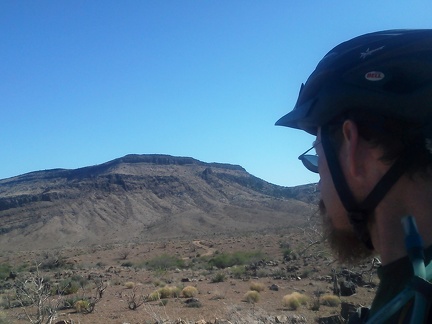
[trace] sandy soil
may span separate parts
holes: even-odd
[[[317,295],[332,294],[333,288],[332,271],[340,271],[343,267],[335,262],[322,245],[316,245],[304,254],[290,261],[284,261],[281,246],[289,246],[294,251],[302,251],[308,245],[301,233],[285,235],[268,234],[251,234],[240,237],[218,237],[196,238],[156,242],[132,243],[101,246],[94,246],[87,249],[71,248],[55,252],[67,260],[70,269],[54,269],[43,273],[44,277],[56,278],[57,281],[79,276],[93,282],[101,281],[105,287],[102,298],[96,303],[94,311],[89,314],[77,313],[75,309],[59,310],[56,321],[71,320],[75,323],[164,323],[174,323],[180,319],[187,323],[195,323],[201,320],[210,323],[215,323],[217,319],[229,320],[233,323],[275,323],[276,315],[291,324],[290,318],[297,317],[307,323],[314,323],[318,317],[326,316],[340,313],[340,306],[332,307],[321,305],[318,310],[310,310]],[[254,274],[236,278],[234,269],[214,269],[196,264],[203,257],[209,258],[222,253],[231,253],[237,251],[261,251],[268,262],[259,266]],[[192,286],[196,287],[199,293],[194,297],[200,301],[201,307],[189,307],[184,303],[188,298],[180,297],[167,299],[166,305],[161,305],[160,301],[144,302],[136,310],[130,310],[128,305],[131,300],[139,301],[141,297],[147,296],[164,284],[177,287]],[[370,263],[351,270],[363,273],[363,278],[372,284],[358,288],[355,294],[340,299],[358,306],[370,304],[375,292],[376,276],[374,271],[370,272]],[[186,269],[179,269],[152,271],[138,265],[157,256],[166,255],[177,256],[189,265]],[[48,256],[46,250],[16,253],[2,253],[0,262],[14,265],[31,264]],[[309,304],[300,306],[297,310],[291,310],[283,306],[282,301],[283,296],[297,291],[308,296]],[[244,296],[253,282],[260,282],[264,287],[258,302],[253,304],[244,301]],[[10,308],[3,311],[12,323],[27,323],[23,308]],[[96,297],[96,287],[90,284],[76,294],[88,297]],[[2,289],[2,305],[5,306],[6,295],[12,295],[12,289]],[[212,283],[217,273],[224,273],[226,279],[222,282]],[[17,280],[25,276],[27,272],[19,273]],[[55,303],[55,298],[70,298],[71,296],[51,297]],[[278,290],[270,290],[271,285],[276,285]],[[285,273],[287,277],[280,277],[280,273]]]

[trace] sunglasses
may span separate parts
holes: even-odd
[[[318,155],[314,154],[306,154],[308,153],[316,147],[320,142],[315,142],[313,146],[305,152],[298,157],[298,158],[309,171],[316,173],[318,173],[318,163],[319,159]]]

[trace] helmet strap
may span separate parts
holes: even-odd
[[[344,207],[348,213],[349,220],[352,225],[354,230],[358,237],[369,249],[373,249],[373,246],[367,225],[369,216],[391,188],[406,171],[413,158],[410,148],[395,161],[388,171],[379,181],[363,202],[357,202],[348,184],[342,171],[337,153],[331,141],[329,125],[325,125],[321,127],[321,141],[329,169],[335,188]]]

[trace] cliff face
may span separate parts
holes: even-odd
[[[12,249],[42,248],[82,244],[91,244],[133,240],[149,240],[190,235],[204,235],[237,231],[247,231],[296,225],[313,212],[316,198],[313,185],[291,188],[275,186],[249,174],[240,166],[216,163],[206,163],[187,157],[176,157],[165,155],[129,155],[100,165],[71,170],[58,169],[34,172],[11,178],[0,180],[0,245]]]

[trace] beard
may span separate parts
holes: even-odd
[[[324,234],[334,254],[341,263],[352,265],[356,265],[370,258],[374,255],[374,251],[367,248],[364,243],[361,242],[358,237],[352,229],[343,230],[334,228],[331,217],[328,216],[325,204],[322,199],[319,202],[319,210],[322,218]]]

